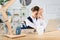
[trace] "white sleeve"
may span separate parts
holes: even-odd
[[[45,18],[43,21],[42,19],[44,30],[47,26],[48,21],[46,19]]]
[[[35,24],[31,22],[27,19],[24,21],[26,21],[26,25],[29,26],[30,26],[36,29],[36,28]]]
[[[38,34],[40,35],[44,33],[44,29],[46,28],[47,24],[46,20],[38,19],[36,23],[36,29]]]
[[[40,27],[45,29],[46,27],[48,22],[46,21],[48,20],[43,19],[45,20],[41,19],[38,19],[36,23],[36,26],[39,27],[40,25]]]

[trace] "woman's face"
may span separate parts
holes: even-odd
[[[35,18],[37,18],[38,11],[34,11],[33,13],[32,11],[32,16]]]
[[[41,17],[43,12],[43,11],[42,7],[41,9],[39,9],[37,17]]]

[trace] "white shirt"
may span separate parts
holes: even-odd
[[[29,26],[33,27],[31,28],[36,28],[36,23],[35,25],[36,19],[31,16],[30,15],[31,19],[32,17],[33,23],[31,22],[27,19],[24,21],[26,21],[26,25]]]
[[[46,20],[44,19],[40,19],[42,18],[35,20],[37,19],[34,19],[31,15],[31,17],[33,21],[33,23],[31,22],[27,19],[26,20],[26,25],[29,26],[30,26],[36,29],[38,34],[39,34],[39,35],[43,33],[45,28],[46,28],[47,24]]]
[[[47,23],[45,19],[38,19],[36,23],[36,29],[38,34],[40,35],[44,33],[44,29],[46,29]]]

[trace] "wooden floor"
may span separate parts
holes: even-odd
[[[60,24],[60,20],[49,20],[46,30],[46,32],[42,35],[38,35],[37,33],[27,34],[25,34],[27,35],[23,37],[13,38],[14,39],[10,38],[0,35],[0,40],[60,40],[60,31],[58,30],[58,26],[56,25]]]
[[[14,38],[10,38],[6,37],[0,35],[1,36],[0,39],[1,40],[60,40],[60,31],[55,31],[51,32],[45,33],[43,35],[31,34],[27,34],[26,36],[22,37]]]
[[[54,19],[56,20],[53,19],[51,20],[50,21],[49,19],[48,24],[45,31],[48,32],[54,31],[58,29],[58,25],[60,25],[60,19],[58,20]]]

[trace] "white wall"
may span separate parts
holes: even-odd
[[[39,6],[45,9],[45,5],[44,0],[32,0],[31,4],[28,6],[26,6],[27,10],[27,13],[31,14],[31,8],[37,5],[38,6]],[[12,10],[10,9],[21,9],[22,5],[20,4],[19,0],[16,0],[16,1],[13,5],[9,7],[9,8],[12,13]]]
[[[60,17],[60,0],[46,0],[46,8],[47,12],[46,10],[47,13],[46,13],[49,19],[59,19]]]
[[[28,6],[27,7],[27,11],[28,9],[27,13],[31,14],[31,10],[30,10],[33,6],[37,5],[44,8],[44,16],[48,19],[56,19],[60,18],[60,0],[32,0],[32,3]],[[9,7],[9,9],[20,9],[22,5],[20,4],[19,0],[16,0],[16,1],[13,5]],[[11,11],[12,10],[10,10],[10,11]]]

